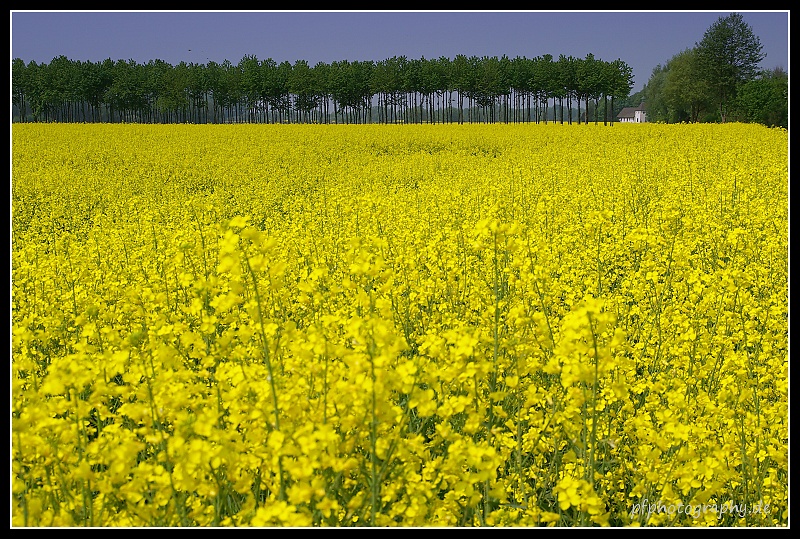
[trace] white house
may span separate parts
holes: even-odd
[[[617,118],[619,122],[641,123],[646,122],[646,114],[644,105],[643,103],[636,107],[627,107],[622,109],[618,115]]]

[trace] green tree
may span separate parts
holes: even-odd
[[[530,101],[532,96],[533,84],[533,61],[523,56],[517,56],[511,60],[510,77],[510,87],[514,102],[513,108],[515,113],[514,122],[523,122],[530,121]]]
[[[390,99],[389,96],[392,89],[391,67],[389,60],[376,62],[370,83],[372,87],[372,91],[377,95],[378,101],[378,121],[384,123],[388,123],[388,112]]]
[[[467,108],[468,122],[472,123],[474,119],[474,111],[476,100],[478,96],[478,72],[481,61],[478,57],[473,55],[469,57],[463,57],[463,60],[459,60],[458,73],[456,76],[460,97],[466,98],[467,102]],[[463,104],[459,107],[463,107]]]
[[[208,123],[208,105],[210,89],[206,66],[202,64],[189,63],[187,71],[187,90],[190,106],[190,123]]]
[[[19,122],[26,122],[27,110],[26,95],[30,95],[31,91],[30,84],[30,72],[22,59],[16,58],[12,60],[12,104],[19,110]]]
[[[506,81],[503,75],[501,62],[499,58],[495,56],[491,57],[485,56],[480,60],[477,76],[477,90],[475,98],[476,104],[483,109],[484,117],[484,121],[489,122],[495,122],[495,105],[499,99],[510,91],[506,85]]]
[[[572,80],[572,57],[561,54],[556,62],[558,80],[557,93],[554,97],[557,98],[559,108],[558,113],[558,120],[562,125],[564,122],[564,116],[565,100],[569,107],[569,99],[571,94]],[[554,108],[555,110],[555,101]]]
[[[648,121],[669,123],[669,109],[665,97],[664,88],[667,81],[667,66],[659,64],[653,70],[650,77],[643,90],[647,111]]]
[[[146,94],[150,107],[151,117],[153,121],[161,123],[169,123],[169,116],[175,108],[175,104],[171,98],[168,91],[167,84],[171,79],[169,75],[173,68],[171,65],[160,59],[150,60],[145,66],[145,76]]]
[[[318,62],[312,69],[312,74],[314,89],[315,93],[319,96],[318,103],[319,108],[318,115],[320,123],[329,123],[329,105],[331,98],[331,91],[330,74],[331,70],[330,65],[323,62]]]
[[[311,112],[316,108],[318,96],[315,90],[313,74],[311,69],[306,60],[297,60],[289,73],[288,86],[290,93],[294,95],[294,108],[299,113],[298,122],[307,123],[310,121]]]
[[[589,102],[591,98],[594,105],[595,124],[598,122],[598,107],[603,91],[603,74],[604,66],[602,62],[594,58],[593,54],[590,53],[583,59],[579,61],[578,68],[578,85],[582,96],[585,100],[585,105],[586,123],[589,124]],[[580,107],[578,121],[580,122]]]
[[[701,68],[716,99],[721,121],[725,122],[728,114],[730,103],[735,99],[737,90],[741,85],[755,77],[759,64],[766,56],[762,51],[763,47],[759,39],[739,13],[733,13],[725,17],[721,17],[706,31],[702,40],[695,44]]]
[[[269,94],[269,90],[264,89],[269,85],[266,81],[269,71],[274,68],[274,62],[270,58],[260,63],[256,55],[246,55],[238,62],[238,70],[240,74],[240,79],[241,97],[244,102],[244,107],[247,112],[246,121],[249,123],[255,122],[259,104],[263,101],[264,94]]]
[[[436,67],[436,63],[435,59],[425,59],[423,55],[420,65],[418,84],[418,90],[421,95],[421,101],[420,105],[425,108],[419,114],[430,123],[435,123],[434,110],[434,97],[439,86],[439,73]]]
[[[332,89],[332,96],[335,108],[334,115],[341,113],[343,120],[347,123],[364,123],[368,121],[368,113],[372,98],[371,87],[372,71],[374,67],[374,63],[370,61],[343,61],[332,63],[333,69],[332,78],[333,82]]]
[[[424,57],[420,59],[410,59],[405,63],[403,73],[403,87],[407,97],[406,116],[405,123],[419,123],[422,121],[421,112],[418,108],[418,97],[422,91],[422,76],[421,74],[423,62],[425,61]]]
[[[623,99],[629,96],[634,83],[634,79],[632,73],[632,69],[627,63],[620,59],[615,59],[610,65],[607,89],[607,94],[611,100],[611,110],[612,108],[611,120],[612,126],[614,119],[614,104],[616,99]]]
[[[223,75],[222,67],[217,63],[210,60],[206,66],[206,75],[212,115],[210,121],[215,124],[220,122],[221,103],[220,99],[223,93],[223,89],[222,85]]]
[[[375,121],[436,122],[472,121],[497,122],[549,121],[559,112],[563,119],[577,98],[579,119],[589,115],[589,98],[594,101],[595,122],[599,99],[625,96],[630,88],[624,62],[606,63],[589,55],[584,60],[562,55],[556,62],[550,54],[535,59],[459,55],[453,60],[443,56],[435,59],[396,57],[380,62],[346,60],[329,65],[321,62],[312,68],[303,60],[277,63],[271,59],[260,61],[253,55],[244,56],[236,66],[230,62],[201,64],[181,62],[173,66],[161,60],[150,60],[147,64],[107,59],[100,63],[72,61],[61,55],[48,64],[25,63],[20,59],[12,59],[12,121],[194,122],[331,122],[363,123]],[[586,103],[586,116],[581,115],[582,102]],[[551,99],[554,113],[547,113]]]
[[[539,114],[537,117],[537,123],[543,120],[546,124],[548,120],[548,110],[550,99],[553,98],[553,120],[555,122],[556,100],[560,90],[558,67],[551,54],[546,54],[537,59],[534,71],[536,78],[535,86],[541,103],[539,107]]]
[[[146,74],[143,66],[131,59],[127,61],[119,60],[113,64],[113,81],[107,90],[105,98],[112,110],[117,112],[119,122],[141,122],[149,105],[146,93],[147,84],[145,78]],[[113,121],[113,114],[110,114],[110,120]]]
[[[758,76],[742,85],[738,92],[734,107],[736,119],[747,122],[761,123],[770,127],[779,127],[788,128],[788,74],[780,68],[762,71]]]
[[[452,63],[450,59],[441,55],[435,62],[435,70],[438,83],[434,86],[436,94],[439,100],[440,122],[452,121],[452,83],[451,79],[452,67]]]
[[[165,72],[166,80],[164,84],[166,100],[170,111],[170,115],[176,122],[185,123],[189,121],[189,96],[188,91],[189,65],[182,61],[173,67],[167,64],[168,68]]]
[[[498,61],[499,77],[499,82],[498,87],[501,93],[497,96],[501,106],[502,115],[501,117],[503,122],[508,123],[509,121],[511,98],[513,91],[513,65],[512,61],[507,55],[503,55]]]
[[[697,122],[700,116],[710,105],[710,92],[707,80],[703,75],[703,69],[698,57],[696,49],[687,49],[672,58],[667,65],[666,80],[663,88],[664,98],[669,110],[669,121],[676,122],[688,121],[693,123]]]
[[[214,95],[214,99],[219,102],[222,113],[221,121],[234,123],[239,121],[238,112],[238,107],[241,100],[242,91],[241,82],[241,72],[238,66],[226,59],[221,65],[221,72],[219,85]]]
[[[111,71],[106,67],[110,65],[110,59],[107,59],[102,62],[95,63],[91,62],[85,62],[82,66],[82,75],[85,80],[84,84],[90,115],[90,121],[95,122],[103,121],[104,96],[107,90],[110,86],[113,80]]]

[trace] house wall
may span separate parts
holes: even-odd
[[[631,123],[642,123],[646,122],[646,115],[645,111],[634,111],[634,117],[622,117],[618,118],[618,122]]]

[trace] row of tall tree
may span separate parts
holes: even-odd
[[[664,65],[656,66],[642,93],[649,120],[671,123],[682,122],[720,122],[733,121],[752,122],[788,128],[788,74],[781,68],[766,70],[758,68],[765,56],[761,42],[740,14],[733,13],[719,19],[707,29],[701,41],[674,56]]]
[[[534,57],[482,57],[459,55],[454,58],[412,59],[401,56],[379,61],[342,61],[312,65],[301,59],[292,64],[247,55],[238,62],[180,63],[174,66],[159,59],[142,64],[132,60],[76,61],[60,55],[47,64],[12,59],[12,104],[16,121],[57,122],[224,123],[327,123],[548,122],[612,122],[621,102],[629,96],[633,83],[632,69],[621,59],[607,62],[588,54],[585,58],[546,55]]]

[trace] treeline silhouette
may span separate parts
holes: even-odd
[[[628,97],[633,84],[632,69],[620,59],[608,62],[589,54],[584,58],[561,55],[556,59],[550,54],[529,58],[459,56],[435,59],[395,57],[381,61],[341,61],[310,66],[305,60],[279,63],[248,54],[235,65],[229,61],[172,65],[159,59],[142,64],[132,60],[76,61],[60,55],[47,64],[12,59],[12,121],[27,122],[182,123],[397,123],[548,122],[613,122],[616,103]]]

